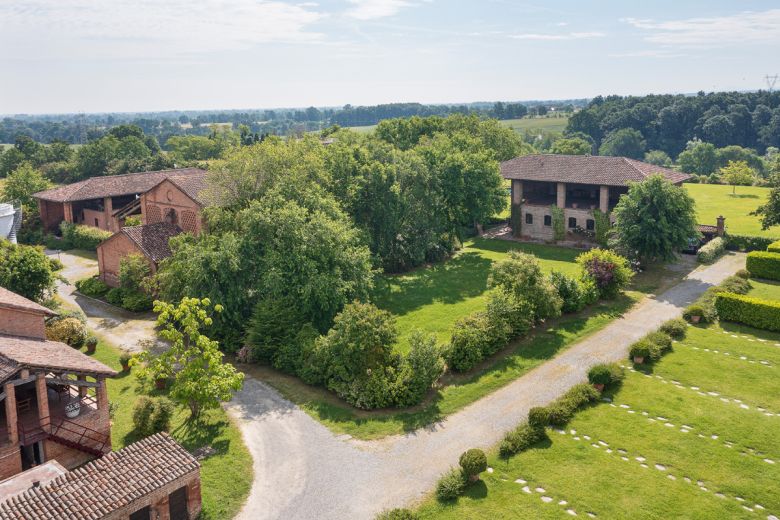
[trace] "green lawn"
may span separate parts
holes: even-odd
[[[762,187],[738,186],[735,195],[732,194],[732,187],[725,185],[703,184],[687,184],[683,185],[696,202],[698,223],[715,225],[716,219],[720,214],[726,217],[726,225],[727,231],[733,234],[755,235],[770,237],[780,237],[780,226],[775,226],[767,230],[762,230],[759,217],[748,215],[767,200],[770,189]]]
[[[568,122],[568,117],[564,116],[560,117],[543,117],[535,118],[527,117],[519,119],[502,120],[500,123],[511,128],[518,132],[523,132],[531,129],[548,131],[549,132],[564,132]]]
[[[773,300],[780,300],[780,282],[771,280],[751,278],[750,282],[753,287],[749,292],[749,296]]]
[[[525,452],[505,460],[491,453],[488,464],[495,469],[454,504],[441,504],[431,497],[419,508],[423,518],[567,518],[567,508],[586,518],[589,512],[600,518],[691,518],[765,518],[780,511],[780,494],[776,493],[780,470],[780,377],[780,335],[728,324],[689,328],[688,338],[675,344],[674,351],[644,372],[630,372],[621,387],[607,392],[614,403],[601,402],[578,413],[564,431],[548,430],[549,439]],[[547,504],[541,496],[553,498]]]
[[[233,518],[238,512],[248,495],[253,476],[252,459],[243,441],[239,430],[222,409],[210,410],[196,423],[186,422],[189,412],[183,407],[179,407],[172,423],[171,435],[190,452],[201,447],[210,446],[215,452],[201,461],[201,470],[203,513],[201,517],[205,520],[219,520]],[[115,451],[139,439],[132,424],[133,404],[141,392],[132,373],[121,372],[117,377],[108,380],[109,401],[116,407],[112,423],[112,443]],[[101,340],[94,357],[120,372],[119,351]]]

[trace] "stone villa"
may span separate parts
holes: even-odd
[[[594,210],[608,214],[616,205],[621,195],[627,193],[629,183],[641,181],[658,172],[674,184],[679,185],[690,176],[686,174],[624,157],[534,154],[522,156],[501,163],[501,175],[511,181],[511,205],[514,223],[519,217],[520,229],[512,229],[516,237],[549,241],[553,240],[552,205],[564,210],[564,225],[569,232],[579,229],[590,231],[595,229]]]

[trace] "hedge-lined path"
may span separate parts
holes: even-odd
[[[98,274],[98,262],[87,253],[77,254],[70,252],[47,250],[46,254],[61,261],[64,267],[60,273],[67,282],[57,281],[58,295],[67,308],[79,309],[86,315],[89,328],[94,331],[110,343],[124,350],[135,352],[141,352],[143,343],[147,341],[158,342],[155,330],[155,313],[134,313],[92,298],[76,293],[75,281]]]
[[[402,506],[428,492],[443,471],[455,464],[460,453],[472,447],[488,448],[497,443],[507,431],[524,419],[530,407],[545,405],[585,378],[588,368],[596,363],[625,359],[630,344],[668,319],[679,316],[682,310],[708,288],[744,267],[745,255],[731,253],[709,266],[698,268],[683,281],[657,297],[644,299],[625,315],[524,376],[436,424],[407,434],[374,441],[357,441],[345,436],[337,436],[261,381],[250,378],[228,408],[240,422],[245,441],[254,459],[255,482],[246,505],[239,517],[246,519],[370,518],[383,509]]]

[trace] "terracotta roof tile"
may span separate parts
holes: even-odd
[[[30,300],[22,296],[0,286],[0,307],[30,311],[50,316],[56,315],[56,312]]]
[[[198,174],[170,176],[169,180],[195,201],[203,205],[205,204],[204,200],[199,197],[199,195],[206,186],[206,172],[204,171]]]
[[[56,202],[67,202],[87,200],[98,198],[144,193],[165,179],[173,176],[182,177],[190,175],[204,175],[206,171],[196,168],[176,169],[133,173],[121,175],[92,177],[76,183],[51,189],[36,193],[32,196],[41,199]]]
[[[0,357],[26,367],[59,370],[71,370],[110,376],[114,376],[117,372],[100,362],[61,342],[16,336],[0,335]]]
[[[122,228],[120,232],[124,234],[140,248],[146,256],[156,263],[172,255],[168,242],[170,238],[183,232],[178,226],[164,222],[139,226],[127,227]]]
[[[659,173],[672,182],[678,183],[688,179],[689,175],[669,169],[622,157],[573,155],[532,154],[518,157],[501,163],[501,173],[504,178],[524,180],[589,184],[613,186],[624,186],[631,182],[641,181],[653,174]]]
[[[58,520],[66,518],[89,520],[101,519],[140,498],[166,486],[181,478],[198,471],[200,466],[196,459],[166,433],[158,433],[102,457],[37,487],[12,497],[0,504],[0,520]]]

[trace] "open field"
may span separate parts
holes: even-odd
[[[236,426],[221,408],[205,412],[198,422],[186,422],[189,412],[187,408],[179,406],[172,422],[170,434],[190,452],[202,447],[211,447],[215,453],[201,460],[201,470],[203,513],[201,517],[205,520],[219,520],[234,517],[247,497],[252,480],[252,460]],[[109,399],[115,410],[112,417],[112,443],[115,450],[140,439],[134,431],[132,416],[134,402],[141,393],[135,377],[132,373],[121,372],[118,350],[101,340],[93,357],[120,372],[118,376],[107,380]]]
[[[703,184],[684,184],[685,189],[696,200],[698,223],[715,225],[717,216],[722,215],[726,218],[726,224],[727,232],[734,234],[753,235],[772,237],[780,237],[780,226],[775,226],[767,230],[762,230],[759,218],[748,214],[766,201],[771,189],[763,187],[737,186],[735,195],[732,195],[732,187],[725,185]]]
[[[430,497],[421,507],[422,518],[567,518],[567,509],[581,517],[618,518],[772,518],[780,512],[780,498],[776,487],[780,472],[780,438],[775,434],[780,426],[780,335],[727,324],[690,328],[687,338],[653,367],[630,373],[621,386],[606,393],[614,402],[601,402],[578,413],[565,430],[548,430],[549,439],[522,453],[505,460],[491,454],[489,464],[495,472],[483,474],[483,479],[454,504],[442,504]]]
[[[750,281],[753,288],[749,291],[748,296],[780,301],[780,282],[772,280],[751,278]]]
[[[511,128],[518,132],[523,132],[531,129],[542,130],[550,132],[564,132],[568,122],[568,117],[565,116],[561,117],[543,117],[533,118],[529,117],[518,119],[502,120],[500,123]]]

